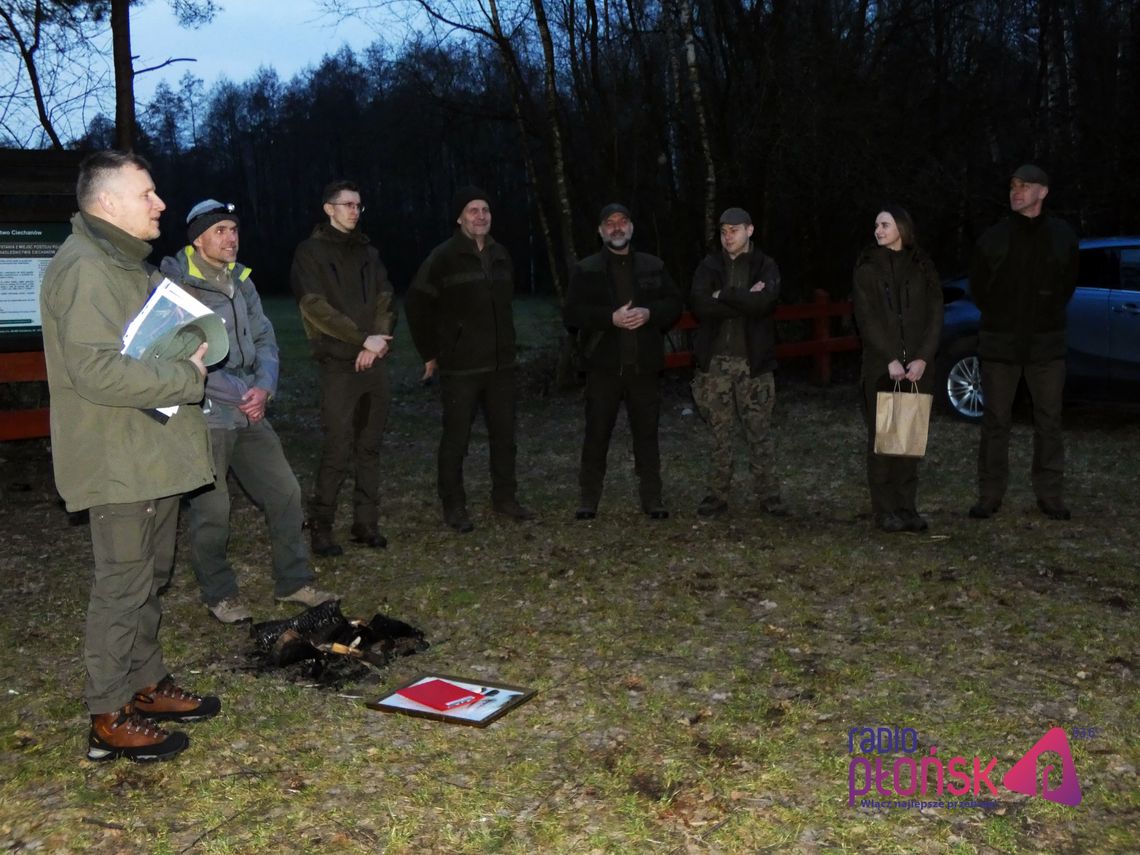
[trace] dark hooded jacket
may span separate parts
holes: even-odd
[[[1063,359],[1067,353],[1066,330],[1066,307],[1076,288],[1079,256],[1077,237],[1068,224],[1057,218],[1045,215],[1032,218],[1013,213],[1008,218],[987,230],[977,242],[970,268],[970,287],[973,298],[981,313],[978,353],[982,358],[1005,363],[1027,364]]]
[[[924,390],[932,385],[943,316],[943,297],[939,278],[933,264],[925,252],[916,247],[905,247],[898,252],[879,246],[871,246],[862,251],[856,263],[853,278],[853,295],[855,316],[863,347],[862,374],[864,381],[873,381],[887,375],[887,365],[897,359],[904,367],[910,362],[921,357],[928,365],[921,385]]]
[[[725,323],[738,323],[743,329],[750,375],[754,377],[773,370],[776,365],[774,315],[780,294],[781,278],[776,262],[753,245],[748,252],[731,261],[723,250],[712,252],[701,261],[694,273],[690,297],[693,312],[700,324],[696,334],[694,350],[697,369],[708,371],[718,334]],[[765,282],[763,290],[754,292],[749,289],[757,282]],[[742,282],[734,281],[742,273],[747,273]]]
[[[511,368],[515,365],[516,349],[513,316],[514,268],[509,254],[503,246],[487,235],[482,253],[474,241],[457,229],[451,237],[433,249],[418,271],[408,292],[405,305],[410,332],[417,350],[425,362],[436,359],[440,373],[458,374],[483,372]]]
[[[313,355],[319,361],[339,361],[351,367],[362,349],[365,338],[375,334],[393,335],[397,321],[396,304],[386,270],[368,237],[358,230],[345,234],[326,222],[317,225],[309,238],[298,245],[293,260],[290,279]]]
[[[647,308],[650,313],[648,321],[637,330],[627,331],[613,326],[612,313],[626,302],[617,295],[609,269],[614,253],[606,248],[581,260],[573,270],[567,292],[563,315],[565,326],[578,332],[580,352],[587,370],[616,373],[623,369],[623,355],[633,351],[633,364],[639,373],[658,373],[664,368],[664,336],[674,326],[682,311],[682,300],[661,259],[648,253],[632,252],[633,267],[632,302],[634,306]]]

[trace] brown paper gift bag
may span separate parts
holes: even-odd
[[[876,413],[875,453],[888,456],[921,457],[925,455],[933,395],[918,392],[917,384],[912,383],[912,390],[904,391],[896,381],[894,392],[877,392]]]

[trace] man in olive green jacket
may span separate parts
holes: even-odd
[[[206,344],[184,360],[137,359],[122,355],[124,330],[144,304],[158,276],[145,264],[164,204],[156,194],[146,161],[132,154],[100,151],[81,164],[77,192],[80,211],[72,220],[73,231],[47,268],[41,288],[42,325],[51,404],[51,437],[56,486],[70,511],[89,509],[95,568],[87,615],[84,657],[87,673],[85,699],[91,715],[88,758],[98,761],[124,757],[137,761],[168,759],[190,744],[183,732],[167,732],[154,722],[164,720],[192,721],[213,716],[221,709],[217,697],[199,697],[176,687],[163,662],[158,636],[161,614],[160,592],[172,576],[179,495],[214,481],[207,432],[199,403],[204,395]],[[151,409],[178,405],[176,413],[163,423]]]

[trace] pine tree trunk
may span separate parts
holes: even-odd
[[[135,110],[133,80],[134,73],[131,52],[130,17],[130,0],[111,0],[111,21],[115,83],[116,121],[116,147],[124,151],[132,151],[135,133]]]

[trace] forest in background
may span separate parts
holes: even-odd
[[[596,212],[606,201],[623,200],[633,209],[636,247],[662,255],[682,286],[709,245],[720,208],[741,204],[755,217],[757,242],[782,265],[788,299],[800,299],[819,286],[839,295],[848,291],[851,264],[885,199],[907,206],[944,276],[962,271],[976,235],[1006,210],[1006,181],[1019,162],[1036,161],[1054,177],[1048,206],[1087,236],[1140,232],[1140,110],[1140,14],[1135,3],[1104,0],[692,0],[414,0],[392,3],[323,0],[322,7],[377,28],[397,13],[419,22],[400,48],[343,49],[288,81],[267,67],[247,81],[223,81],[209,90],[189,72],[177,88],[160,85],[151,101],[138,105],[135,149],[152,160],[159,189],[169,205],[159,249],[169,251],[181,241],[184,212],[197,200],[210,196],[236,203],[242,219],[244,259],[265,291],[285,291],[292,250],[319,218],[319,189],[332,177],[349,176],[360,183],[368,210],[362,221],[402,290],[429,249],[450,231],[449,199],[457,186],[477,182],[493,195],[494,234],[514,255],[521,290],[561,295],[569,264],[596,249]],[[99,116],[73,145],[96,148],[115,143],[115,121]]]

